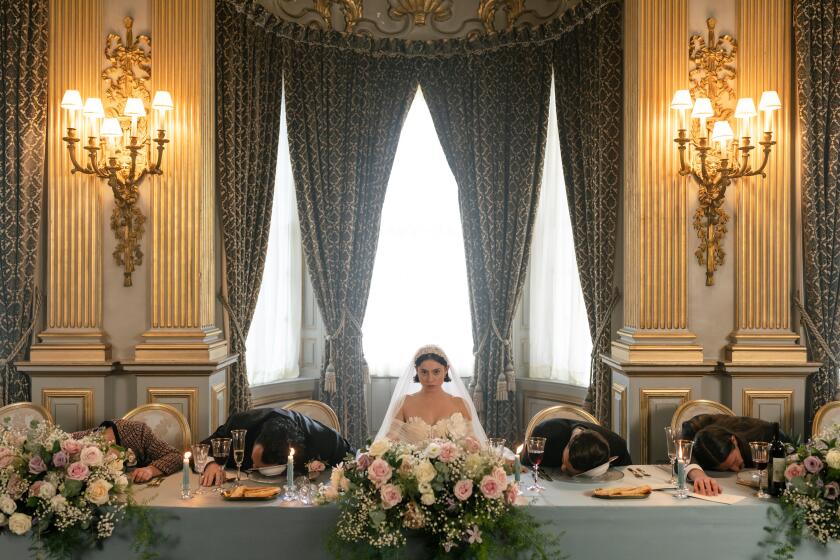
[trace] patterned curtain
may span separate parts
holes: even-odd
[[[802,214],[804,249],[805,312],[802,317],[808,328],[812,358],[825,364],[809,378],[808,419],[806,425],[810,425],[814,412],[825,403],[834,399],[837,386],[837,356],[840,351],[840,77],[840,2],[827,2],[823,0],[796,0],[794,10],[796,84],[801,135],[802,169]]]
[[[554,47],[555,90],[563,168],[575,244],[575,251],[593,344],[593,356],[590,387],[587,402],[593,413],[605,425],[609,425],[611,380],[611,370],[596,357],[602,353],[609,353],[611,315],[616,299],[613,286],[616,246],[617,213],[621,186],[623,86],[622,64],[622,5],[616,1],[607,4],[560,37]]]
[[[231,339],[231,352],[240,354],[238,362],[229,368],[229,413],[233,414],[250,408],[250,392],[246,367],[245,342],[258,297],[268,242],[279,137],[282,94],[282,40],[224,2],[216,2],[216,151],[217,185],[223,241],[226,296],[221,298],[228,312],[233,331]]]
[[[290,152],[296,189],[302,241],[314,290],[327,332],[321,398],[336,410],[345,436],[355,446],[361,446],[368,437],[367,414],[365,403],[366,370],[363,354],[361,332],[377,246],[382,205],[402,125],[416,90],[412,65],[405,60],[290,41],[287,47],[286,96]]]
[[[0,3],[0,85],[0,219],[0,406],[30,399],[28,377],[17,371],[12,362],[24,356],[36,317],[33,311],[35,304],[39,234],[45,166],[45,146],[47,125],[48,35],[49,2],[45,0],[21,0]]]
[[[510,342],[512,323],[527,272],[531,241],[541,183],[551,77],[550,49],[538,46],[506,47],[478,54],[421,61],[420,82],[446,156],[458,184],[471,305],[475,360],[472,390],[474,402],[488,434],[514,441],[520,434],[515,402],[508,394],[514,390],[513,354]]]

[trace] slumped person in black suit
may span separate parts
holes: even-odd
[[[561,467],[566,474],[573,476],[591,470],[608,462],[611,457],[617,457],[612,463],[613,467],[631,465],[632,461],[625,440],[613,432],[596,424],[573,419],[555,418],[540,423],[533,431],[532,437],[546,437],[546,442],[542,465],[548,467]]]
[[[336,431],[300,413],[283,409],[259,408],[232,415],[229,420],[201,443],[209,444],[213,438],[230,438],[232,429],[247,429],[246,437],[243,469],[266,467],[286,463],[290,447],[295,449],[294,462],[296,466],[302,466],[310,460],[317,459],[331,466],[338,464],[349,454],[353,454],[354,450],[347,441]],[[210,462],[205,468],[200,482],[205,486],[210,486],[222,481],[222,469],[216,462]],[[235,466],[232,451],[227,460],[227,466]]]

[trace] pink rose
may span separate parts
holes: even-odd
[[[92,446],[88,446],[83,449],[80,454],[80,461],[90,467],[102,466],[104,459],[102,451],[98,447]]]
[[[484,496],[489,499],[498,499],[502,497],[505,487],[505,486],[492,476],[486,475],[481,479],[480,490]]]
[[[383,504],[383,509],[389,509],[402,501],[402,494],[400,488],[393,484],[386,484],[381,487],[380,492]]]
[[[441,447],[438,459],[444,462],[450,462],[458,458],[459,454],[459,449],[457,445],[450,441],[446,441]]]
[[[44,483],[44,481],[40,481],[40,480],[35,482],[30,486],[29,491],[29,495],[32,497],[38,497],[41,487]]]
[[[28,467],[31,474],[39,474],[47,470],[47,467],[42,458],[38,455],[33,455],[29,461]]]
[[[68,464],[69,460],[67,453],[63,451],[59,451],[53,455],[52,462],[55,467],[60,468],[64,468]]]
[[[785,471],[785,476],[787,480],[791,480],[796,477],[804,476],[805,470],[803,466],[799,463],[793,463],[787,467]]]
[[[517,498],[519,494],[519,489],[518,485],[514,483],[509,485],[505,491],[505,499],[507,503],[512,505],[515,504]]]
[[[11,464],[12,463],[14,459],[14,455],[7,455],[3,456],[0,456],[0,469],[4,468]]]
[[[500,484],[505,485],[507,484],[507,475],[505,471],[502,467],[495,467],[490,475],[497,480]]]
[[[82,448],[82,443],[77,440],[71,439],[67,439],[61,443],[61,449],[70,456],[72,456],[80,452]]]
[[[324,463],[318,460],[311,460],[308,465],[308,472],[311,474],[315,474],[323,472],[325,469]]]
[[[89,468],[84,464],[80,462],[74,462],[69,465],[66,472],[69,479],[74,480],[81,481],[86,480],[89,474]]]
[[[13,473],[8,479],[6,487],[6,492],[14,501],[22,497],[28,488],[28,482],[17,474]]]
[[[457,482],[453,488],[453,492],[456,498],[461,501],[465,501],[472,495],[473,489],[473,484],[471,480],[466,479],[462,479]]]
[[[368,479],[372,481],[376,486],[380,486],[390,479],[392,472],[391,466],[384,460],[380,458],[376,458],[370,465],[367,471],[368,475]]]
[[[464,446],[468,453],[477,453],[481,447],[479,443],[475,438],[469,436],[464,439]]]
[[[807,471],[811,473],[817,473],[821,471],[823,467],[823,463],[818,457],[814,456],[808,456],[804,461],[804,466]]]
[[[357,470],[361,470],[360,471],[368,469],[371,463],[371,457],[367,454],[361,454],[357,460]]]

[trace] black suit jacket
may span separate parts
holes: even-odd
[[[251,456],[255,442],[265,422],[278,418],[289,424],[295,441],[288,442],[296,451],[294,464],[300,466],[313,459],[318,459],[333,467],[344,459],[345,455],[355,452],[349,443],[336,431],[300,413],[283,409],[258,408],[233,415],[209,437],[202,441],[209,445],[212,438],[230,438],[232,429],[246,429],[245,457],[242,466],[243,470],[253,467]],[[235,466],[232,450],[227,461],[227,466]]]
[[[542,465],[548,467],[561,467],[563,451],[568,444],[574,429],[580,427],[592,430],[600,434],[607,440],[610,450],[610,455],[619,457],[611,465],[616,466],[624,466],[633,464],[625,440],[610,430],[588,422],[562,418],[553,418],[545,421],[536,426],[532,433],[532,437],[546,437],[546,442]]]

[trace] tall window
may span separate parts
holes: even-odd
[[[552,84],[543,179],[533,238],[529,279],[530,299],[529,318],[530,376],[585,386],[589,384],[590,357],[592,345],[575,256],[570,217],[562,171],[554,89]]]
[[[417,347],[430,343],[442,345],[460,376],[472,373],[472,335],[466,265],[456,183],[441,147],[423,93],[418,91],[403,127],[384,202],[379,239],[368,304],[363,326],[365,355],[372,375],[395,376],[403,373]]]
[[[301,243],[286,125],[285,104],[283,99],[281,110],[281,125],[271,223],[264,273],[255,312],[246,341],[246,356],[249,380],[252,385],[260,385],[299,375],[299,352],[301,319],[302,271]]]

